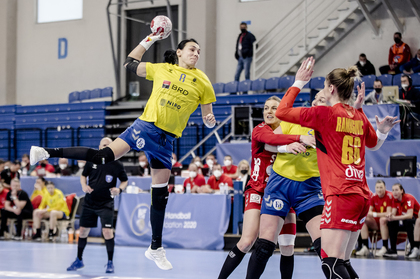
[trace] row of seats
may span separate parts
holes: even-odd
[[[234,81],[226,83],[216,83],[212,85],[216,94],[225,93],[229,93],[246,92],[250,91],[259,92],[285,90],[293,85],[295,78],[294,76],[284,76],[282,77],[275,77],[268,79],[245,80],[238,82],[239,81]],[[365,82],[366,89],[373,89],[374,81],[378,79],[382,81],[383,86],[401,86],[401,74],[393,75],[386,74],[381,76],[369,75],[361,77],[361,82],[355,82],[355,88],[362,82]],[[310,82],[303,87],[306,88],[317,90],[324,88],[325,77],[315,77],[310,80]],[[414,87],[420,87],[420,73],[416,73],[411,75]]]
[[[112,98],[113,94],[113,88],[111,87],[107,87],[105,88],[101,88],[103,89],[98,88],[91,90],[84,90],[80,92],[78,91],[71,92],[68,97],[69,103],[78,102],[85,100],[110,97]]]

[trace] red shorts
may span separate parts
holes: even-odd
[[[252,188],[248,188],[245,192],[245,206],[244,211],[246,211],[250,209],[256,209],[261,210],[261,204],[263,199],[264,193],[261,193]],[[291,208],[290,207],[289,213],[295,213],[295,211]]]
[[[339,229],[352,231],[354,232],[361,229],[365,221],[369,208],[369,204],[368,200],[358,194],[345,194],[341,195],[336,195],[326,196],[325,203],[320,226],[321,229]]]

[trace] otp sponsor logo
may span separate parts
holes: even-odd
[[[364,171],[362,170],[358,170],[354,167],[351,165],[350,164],[346,170],[345,169],[346,179],[349,180],[355,180],[362,181],[364,176]]]

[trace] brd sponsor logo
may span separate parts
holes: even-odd
[[[173,84],[171,88],[171,89],[184,95],[188,95],[189,93],[189,92],[181,87],[174,84]]]

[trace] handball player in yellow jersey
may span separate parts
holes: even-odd
[[[171,172],[173,143],[176,138],[181,136],[190,116],[200,103],[204,124],[211,129],[215,126],[216,121],[212,111],[212,103],[216,101],[214,91],[211,83],[207,76],[200,70],[195,68],[200,56],[200,45],[193,39],[183,40],[178,46],[176,51],[165,51],[165,63],[150,63],[140,62],[144,54],[155,41],[163,39],[161,35],[150,34],[133,49],[124,63],[124,67],[140,76],[153,81],[153,90],[143,113],[132,125],[107,147],[99,150],[84,147],[50,148],[32,147],[30,157],[32,165],[40,160],[52,157],[60,157],[72,159],[89,161],[95,164],[105,164],[118,159],[131,150],[144,151],[151,166],[152,183],[151,194],[152,198],[150,218],[152,229],[152,242],[145,254],[148,259],[155,261],[158,267],[164,270],[172,269],[172,265],[166,258],[165,251],[162,246],[162,234],[165,211],[168,197],[168,182]]]

